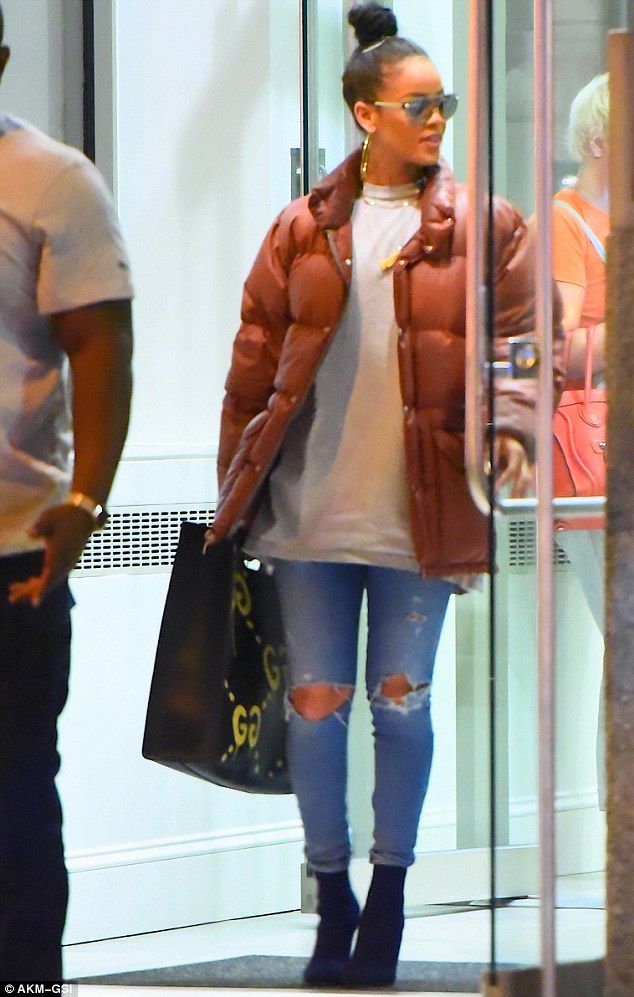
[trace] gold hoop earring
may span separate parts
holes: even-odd
[[[360,166],[360,177],[362,185],[365,181],[368,167],[370,140],[370,134],[367,134],[363,142]]]

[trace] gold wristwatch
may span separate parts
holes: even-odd
[[[89,496],[77,491],[71,491],[68,496],[65,504],[69,504],[77,508],[81,508],[90,515],[93,520],[95,530],[103,529],[109,517],[106,507]]]

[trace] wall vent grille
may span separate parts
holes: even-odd
[[[118,572],[170,570],[176,549],[181,522],[185,520],[209,524],[213,522],[214,508],[210,505],[174,506],[153,506],[118,507],[113,511],[105,529],[93,534],[75,570],[75,574],[100,574]],[[536,563],[536,523],[530,520],[510,520],[508,534],[508,565],[510,569],[533,568]],[[554,543],[553,548],[554,563],[558,568],[569,563],[564,551]]]
[[[139,571],[170,570],[177,545],[181,521],[186,520],[208,524],[213,521],[214,512],[213,507],[207,505],[187,506],[152,506],[117,507],[113,512],[105,528],[92,536],[75,571],[79,575]]]
[[[536,523],[531,520],[509,520],[509,568],[527,568],[536,566]],[[570,563],[565,552],[553,541],[553,556],[554,564],[559,567]]]

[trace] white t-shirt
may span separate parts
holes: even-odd
[[[311,393],[287,432],[278,464],[270,476],[267,493],[249,535],[246,548],[253,556],[372,564],[419,571],[411,535],[403,430],[403,413],[397,351],[398,330],[394,312],[393,271],[387,264],[420,228],[419,190],[416,186],[380,187],[365,184],[362,198],[357,199],[352,212],[353,268],[349,300],[338,329],[318,371]]]
[[[51,335],[48,315],[107,300],[131,299],[132,295],[128,261],[109,193],[99,171],[78,151],[54,141],[29,124],[0,113],[0,556],[37,548],[42,544],[29,538],[26,531],[43,508],[64,498],[69,488],[72,433],[66,356]]]

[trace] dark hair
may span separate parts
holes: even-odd
[[[1,4],[0,7],[0,44],[2,43],[4,34],[4,21],[2,9]]]
[[[376,99],[381,85],[384,67],[391,64],[395,64],[410,56],[420,56],[429,58],[425,50],[412,41],[397,36],[397,20],[392,10],[376,2],[357,3],[348,13],[348,22],[353,27],[358,44],[347,63],[342,78],[344,99],[352,112],[357,100],[371,102]],[[380,42],[376,47],[366,51],[367,48]]]

